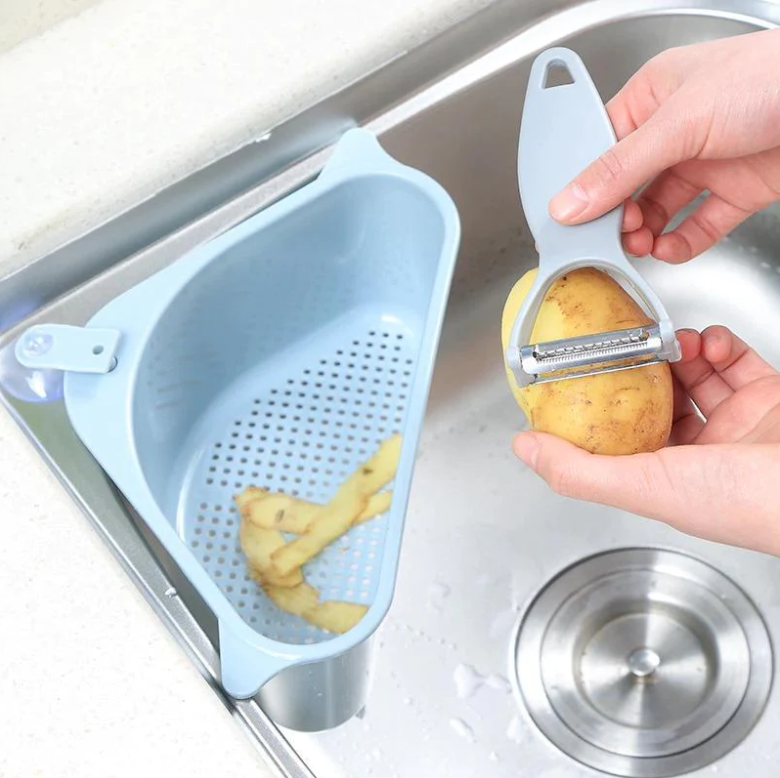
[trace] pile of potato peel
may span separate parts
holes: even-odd
[[[368,610],[368,605],[337,600],[321,601],[319,592],[305,580],[303,567],[353,526],[367,521],[387,511],[392,501],[392,491],[381,491],[394,479],[401,451],[402,437],[396,433],[382,442],[374,454],[344,480],[328,503],[318,505],[281,492],[274,492],[262,487],[250,486],[234,497],[241,517],[239,538],[250,576],[279,608],[331,633],[342,634],[356,625]],[[293,535],[293,539],[287,540],[284,533]]]

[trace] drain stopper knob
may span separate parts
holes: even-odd
[[[631,653],[627,661],[629,670],[634,677],[639,679],[643,679],[654,674],[661,664],[661,658],[656,652],[648,648],[639,648]]]

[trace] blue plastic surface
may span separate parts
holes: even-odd
[[[459,217],[451,199],[434,180],[391,159],[368,131],[351,130],[343,136],[319,178],[114,299],[94,316],[86,327],[120,331],[114,370],[103,375],[67,372],[64,390],[67,411],[78,435],[184,571],[219,620],[222,685],[230,695],[246,699],[283,668],[336,656],[369,636],[378,627],[391,602],[414,462],[460,237]],[[239,518],[232,497],[248,484],[282,489],[315,501],[327,501],[344,475],[373,453],[381,440],[402,431],[403,445],[388,513],[354,528],[304,569],[308,580],[322,591],[322,599],[340,598],[371,605],[359,625],[345,635],[332,636],[278,610],[248,577],[238,538]]]
[[[100,374],[109,372],[113,368],[120,335],[117,330],[102,330],[59,324],[42,324],[31,327],[16,342],[15,349],[16,357],[23,366],[33,369],[42,365],[48,369],[67,370]]]

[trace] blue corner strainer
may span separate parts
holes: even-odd
[[[391,603],[415,455],[460,235],[459,219],[453,202],[435,181],[387,156],[368,130],[347,131],[319,178],[110,301],[83,328],[49,324],[32,327],[17,340],[16,356],[25,367],[65,370],[64,401],[77,434],[183,571],[218,619],[222,685],[231,696],[249,698],[282,669],[339,655],[372,635]],[[304,568],[306,577],[326,599],[341,599],[371,606],[359,624],[345,634],[332,635],[278,609],[249,577],[238,537],[239,521],[233,497],[246,486],[258,485],[324,504],[347,474],[372,455],[382,441],[399,431],[404,437],[388,513],[356,526]]]

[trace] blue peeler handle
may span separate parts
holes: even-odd
[[[641,275],[628,261],[622,248],[621,229],[624,208],[622,203],[599,218],[577,225],[562,225],[549,215],[549,201],[587,166],[616,143],[616,137],[602,100],[583,62],[576,52],[557,46],[542,52],[533,63],[523,110],[518,152],[518,179],[522,206],[540,255],[537,277],[515,320],[505,357],[520,387],[534,382],[534,378],[524,371],[519,350],[528,344],[540,305],[556,279],[566,272],[583,267],[594,267],[622,277],[628,282],[651,317],[658,323],[662,342],[659,357],[673,361],[680,358],[679,345],[671,322],[660,300]],[[567,71],[571,82],[557,86],[547,85],[548,74],[555,65]]]
[[[520,131],[518,155],[518,178],[522,205],[528,223],[539,250],[542,263],[572,259],[573,252],[596,258],[623,258],[620,234],[623,211],[622,204],[598,219],[579,225],[568,226],[558,223],[549,214],[549,201],[589,164],[616,143],[614,131],[600,97],[581,59],[574,52],[564,48],[552,48],[539,55],[533,64],[526,95]],[[548,73],[553,65],[566,68],[574,83],[545,88]]]

